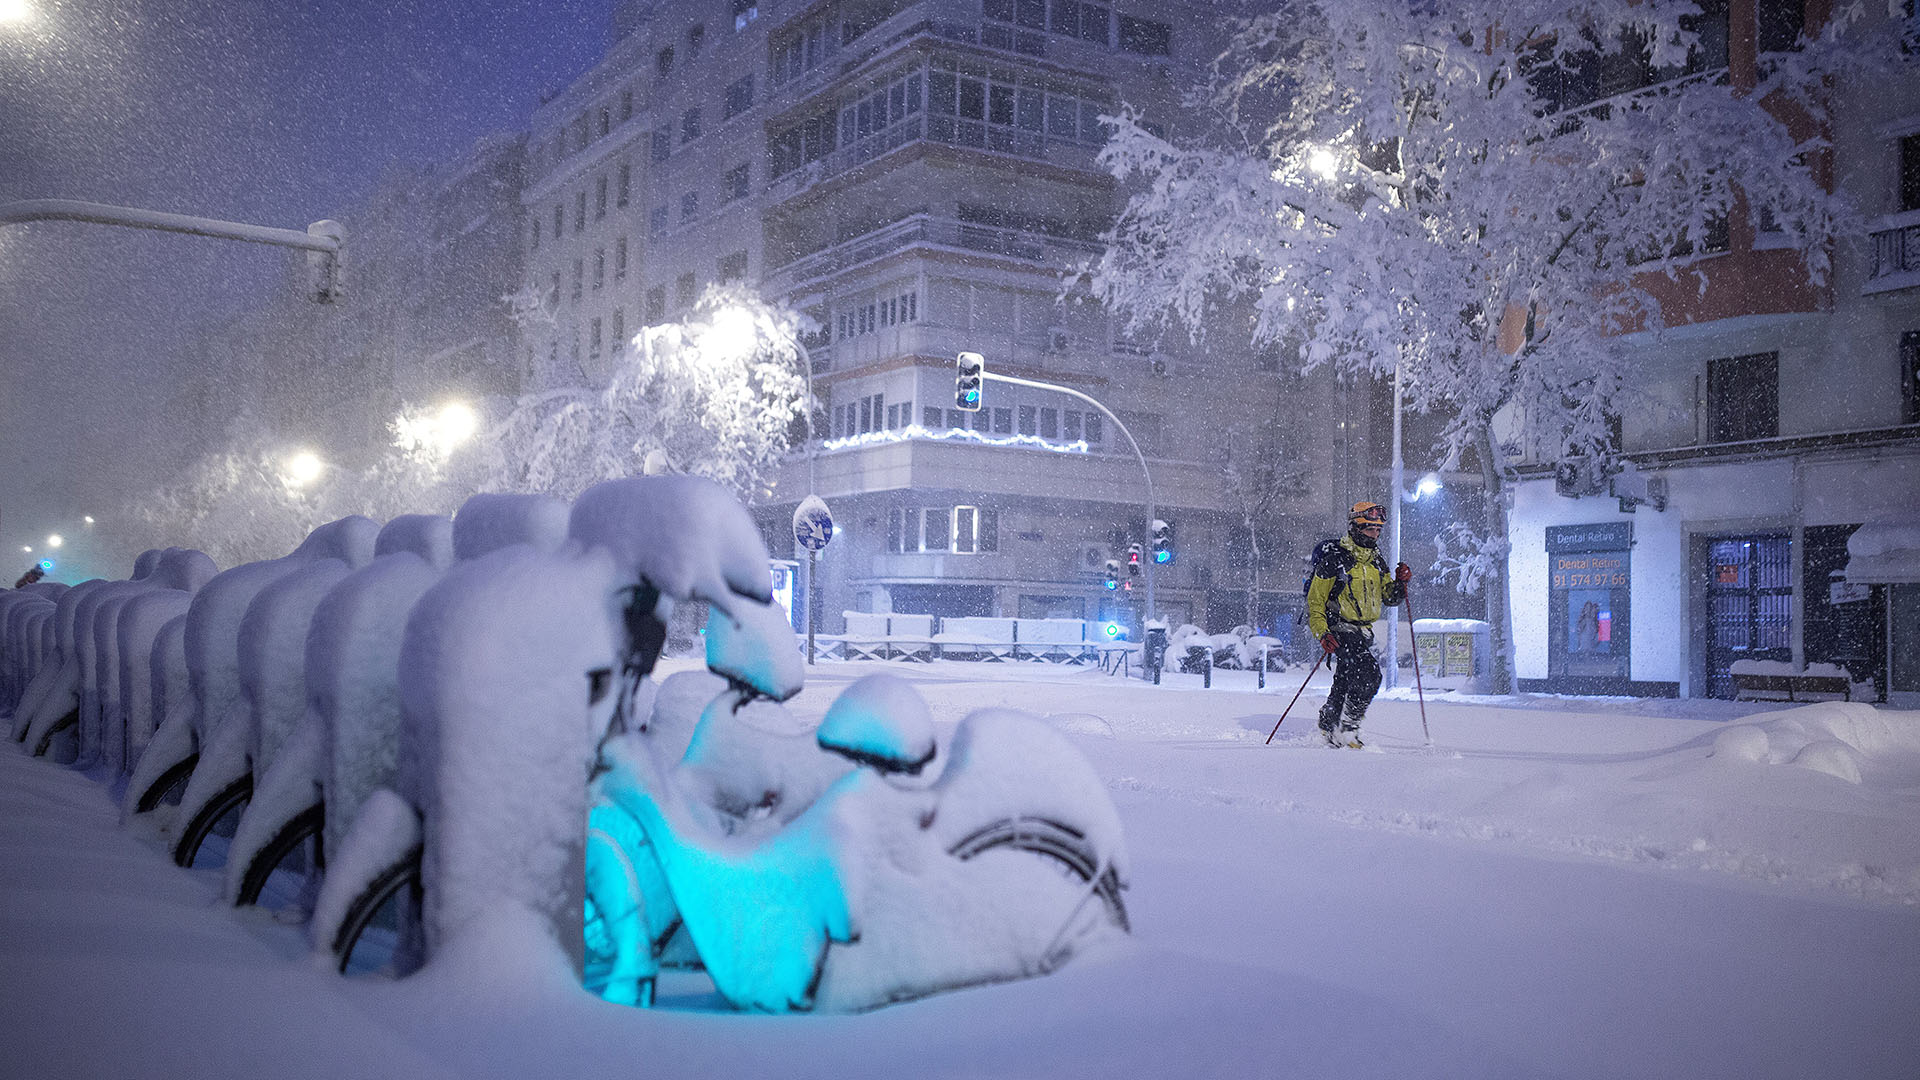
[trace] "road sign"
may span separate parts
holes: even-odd
[[[794,511],[792,525],[796,543],[810,551],[820,551],[826,547],[834,535],[835,527],[827,506],[817,495],[808,495]]]

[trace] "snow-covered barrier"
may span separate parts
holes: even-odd
[[[1790,764],[1828,774],[1854,784],[1862,782],[1862,768],[1877,758],[1902,754],[1920,754],[1920,725],[1913,722],[1914,713],[1880,711],[1869,704],[1856,702],[1822,702],[1770,714],[1760,722],[1734,725],[1719,733],[1713,741],[1712,757],[1728,761],[1777,765]]]

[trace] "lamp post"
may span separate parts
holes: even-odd
[[[1397,567],[1401,560],[1402,504],[1405,499],[1403,484],[1404,466],[1402,445],[1403,421],[1402,386],[1402,364],[1396,359],[1392,385],[1393,403],[1390,489],[1393,493],[1389,503],[1388,539],[1388,563]],[[1398,686],[1399,648],[1400,635],[1399,622],[1400,609],[1397,604],[1387,610],[1388,638],[1386,653],[1386,687],[1391,688]]]

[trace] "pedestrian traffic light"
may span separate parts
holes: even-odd
[[[1154,561],[1159,564],[1169,564],[1173,559],[1173,526],[1169,522],[1156,519],[1152,524],[1152,541]]]
[[[1139,543],[1133,543],[1128,546],[1127,557],[1129,576],[1136,577],[1141,574],[1142,548]]]
[[[1104,587],[1110,590],[1118,589],[1120,582],[1120,563],[1115,560],[1107,560],[1104,567],[1105,573]]]
[[[976,352],[960,352],[957,358],[956,407],[961,410],[978,412],[981,408],[984,373],[984,356]]]

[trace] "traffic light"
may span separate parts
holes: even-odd
[[[960,352],[957,358],[956,407],[961,410],[978,412],[982,407],[982,397],[984,373],[984,356],[975,352]]]
[[[337,303],[345,293],[344,273],[346,234],[344,225],[332,220],[322,220],[308,225],[307,233],[317,238],[332,240],[335,245],[334,250],[307,250],[306,255],[307,287],[309,299],[319,303]]]
[[[1120,563],[1115,560],[1107,560],[1105,564],[1105,574],[1104,587],[1109,590],[1116,590],[1120,583]]]
[[[1142,546],[1138,543],[1130,543],[1127,552],[1128,571],[1130,577],[1137,577],[1141,574]]]
[[[1151,536],[1154,562],[1162,565],[1170,563],[1173,559],[1173,527],[1171,523],[1156,519],[1152,524]]]

